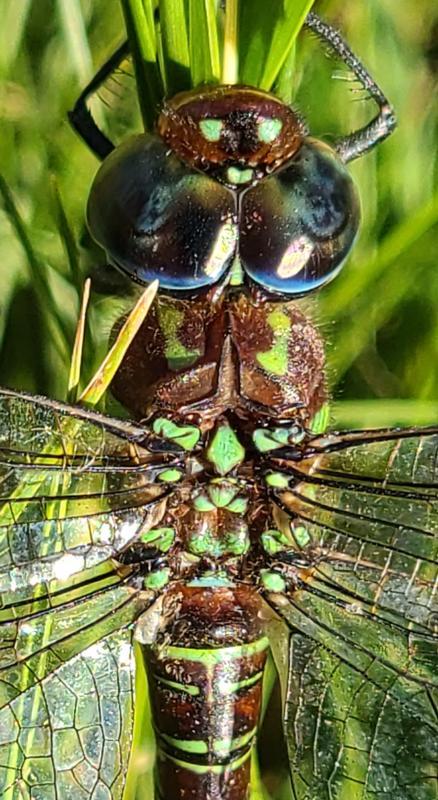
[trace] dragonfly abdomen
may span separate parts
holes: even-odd
[[[262,693],[262,683],[268,643],[262,632],[258,611],[259,599],[255,592],[231,584],[219,586],[180,586],[168,596],[169,608],[178,606],[177,616],[168,621],[155,645],[145,650],[154,724],[157,738],[156,792],[158,800],[247,800],[248,794],[252,751],[256,737]]]

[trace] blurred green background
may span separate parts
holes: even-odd
[[[318,317],[327,342],[329,377],[335,399],[335,424],[359,426],[432,422],[438,417],[438,271],[436,267],[438,204],[436,149],[438,113],[435,99],[438,69],[438,6],[429,0],[328,0],[316,3],[315,9],[340,27],[396,107],[399,123],[397,133],[371,154],[351,166],[362,196],[363,222],[360,238],[340,277],[320,294]],[[18,221],[4,182],[0,204],[0,383],[63,398],[66,394],[69,355],[78,308],[78,291],[84,276],[104,262],[104,256],[91,243],[84,227],[84,208],[97,161],[70,129],[66,115],[82,87],[125,35],[120,0],[2,0],[0,55],[1,171],[26,229],[17,235]],[[301,37],[292,78],[297,105],[316,135],[330,135],[351,129],[374,113],[374,106],[347,80],[348,74],[307,35]],[[93,294],[84,371],[89,374],[104,352],[113,320],[127,306],[123,298]],[[48,284],[54,302],[44,294]]]

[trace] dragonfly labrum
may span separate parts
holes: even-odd
[[[111,263],[140,285],[159,279],[160,289],[112,382],[112,392],[131,414],[133,421],[111,418],[89,409],[3,389],[0,393],[1,542],[0,795],[7,800],[123,800],[136,713],[134,645],[139,651],[147,672],[156,740],[155,800],[251,800],[251,765],[257,745],[266,659],[271,651],[281,684],[282,720],[293,800],[436,800],[438,789],[436,586],[437,574],[438,428],[327,432],[328,404],[323,340],[308,311],[308,295],[336,277],[355,239],[360,218],[358,194],[346,165],[388,136],[396,123],[390,103],[339,34],[313,13],[305,22],[346,64],[379,107],[377,115],[367,126],[329,145],[311,137],[301,116],[271,93],[249,86],[204,86],[167,99],[158,114],[156,132],[139,134],[115,147],[95,123],[86,103],[130,49],[124,44],[82,94],[70,118],[102,163],[91,188],[87,224]]]

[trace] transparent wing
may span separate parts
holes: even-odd
[[[276,491],[274,501],[277,516],[289,529],[291,548],[277,555],[277,564],[290,580],[288,595],[269,595],[268,600],[289,627],[287,675],[283,643],[277,627],[274,648],[279,655],[285,699],[285,731],[288,745],[295,800],[434,800],[438,795],[438,650],[437,629],[438,429],[421,431],[377,431],[322,437],[311,442],[300,459],[291,461],[285,452],[271,464],[289,477],[288,489]]]
[[[159,442],[143,428],[42,399],[0,390],[0,796],[6,800],[68,798],[114,800],[121,799],[130,747],[132,724],[132,624],[154,599],[151,593],[143,591],[135,565],[122,566],[116,561],[121,552],[159,520],[164,512],[168,490],[158,478],[164,465],[178,462],[178,454],[151,452]]]

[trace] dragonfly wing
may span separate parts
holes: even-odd
[[[271,463],[289,477],[288,489],[275,491],[274,504],[278,518],[286,519],[292,548],[277,555],[277,566],[289,576],[289,590],[283,595],[268,595],[268,601],[288,626],[288,669],[282,668],[285,707],[284,726],[289,751],[292,782],[295,800],[434,800],[438,795],[438,642],[436,634],[438,611],[436,603],[438,524],[438,430],[400,431],[396,430],[333,435],[312,441],[300,462],[281,458]],[[278,633],[273,650],[285,654]]]
[[[132,629],[136,620],[152,603],[155,595],[143,589],[137,564],[121,564],[120,553],[162,518],[169,490],[159,479],[161,469],[179,457],[172,453],[154,453],[145,445],[149,435],[146,429],[60,404],[0,390],[0,796],[6,800],[48,800],[73,797],[79,800],[121,800],[132,732]]]

